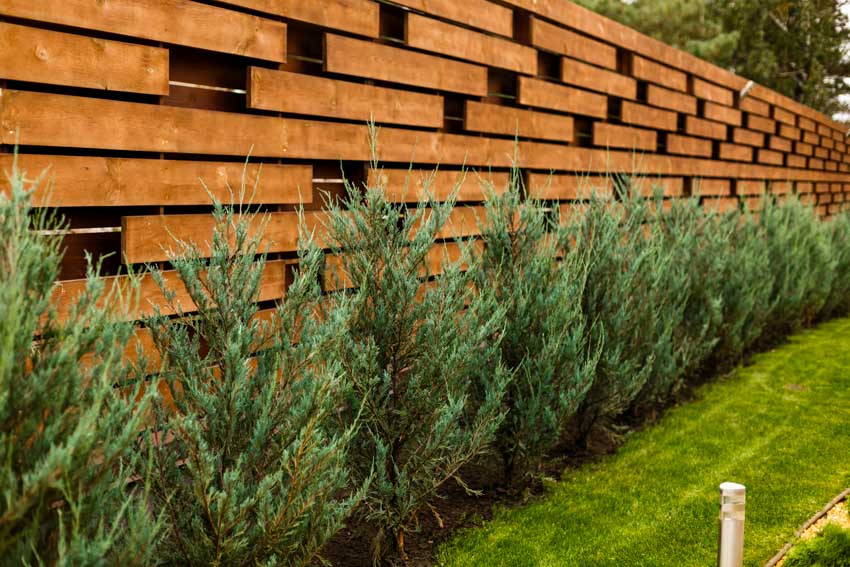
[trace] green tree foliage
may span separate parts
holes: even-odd
[[[351,431],[335,432],[334,412],[340,389],[340,370],[321,355],[334,348],[336,321],[319,322],[315,315],[320,299],[317,276],[320,255],[316,250],[303,254],[300,270],[270,319],[260,316],[256,302],[265,265],[259,234],[251,236],[252,214],[237,214],[238,209],[214,204],[216,225],[208,255],[191,243],[179,243],[171,261],[198,312],[185,316],[160,271],[152,271],[179,318],[156,317],[148,323],[162,360],[159,376],[174,394],[173,403],[159,405],[148,441],[156,463],[150,486],[156,507],[168,519],[170,531],[160,547],[164,561],[188,565],[309,564],[346,518],[359,496],[345,497],[348,481],[346,445]]]
[[[850,26],[838,0],[638,0],[628,3],[617,0],[576,0],[581,4],[673,46],[683,49],[830,115],[846,108],[837,97],[850,91],[843,79],[850,74],[850,62],[844,53],[844,47],[850,40]]]
[[[363,195],[358,187],[348,184],[343,207],[331,204],[326,244],[338,255],[340,263],[335,284],[351,287],[349,297],[340,299],[339,308],[346,312],[347,345],[338,352],[351,391],[346,420],[361,411],[362,425],[352,447],[352,462],[361,480],[374,475],[365,499],[365,517],[377,527],[374,549],[376,560],[393,552],[404,556],[404,534],[416,529],[418,513],[428,509],[444,483],[457,477],[459,469],[488,448],[503,417],[501,404],[508,376],[498,362],[499,333],[504,319],[501,310],[494,307],[492,295],[474,290],[471,275],[461,271],[460,263],[443,262],[442,273],[428,281],[430,255],[442,252],[437,240],[451,212],[454,203],[421,202],[414,209],[388,201],[382,186],[367,186]],[[473,384],[486,373],[488,388],[479,403],[473,403]],[[467,262],[473,261],[467,250]]]
[[[30,191],[40,188],[41,178],[28,186],[23,173],[15,169],[0,192],[0,424],[0,442],[4,453],[0,481],[0,563],[10,565],[35,564],[85,565],[144,564],[151,562],[158,524],[145,510],[144,493],[131,487],[131,473],[141,465],[131,451],[143,424],[143,413],[149,401],[147,396],[134,403],[135,394],[130,387],[123,397],[118,387],[128,373],[122,361],[124,348],[131,336],[132,326],[116,320],[113,313],[129,306],[131,294],[121,295],[117,286],[108,291],[90,263],[85,290],[66,313],[58,314],[52,300],[62,254],[59,230],[67,226],[55,216],[33,208]]]
[[[497,436],[497,446],[502,458],[505,480],[509,484],[536,470],[542,457],[560,441],[566,422],[573,417],[591,384],[599,352],[586,356],[590,351],[580,299],[584,291],[586,263],[584,255],[571,252],[559,261],[556,235],[544,203],[531,199],[523,200],[522,182],[518,170],[513,170],[508,186],[501,195],[490,185],[485,218],[480,220],[484,248],[476,272],[476,287],[491,291],[507,316],[501,345],[501,362],[514,374],[505,396],[507,415]]]

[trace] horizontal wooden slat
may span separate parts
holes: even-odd
[[[787,125],[794,126],[796,125],[796,118],[793,113],[778,107],[773,107],[773,118],[779,122]]]
[[[587,37],[539,19],[532,16],[530,23],[530,36],[532,45],[541,49],[578,59],[613,70],[617,70],[617,53],[616,48],[610,45],[596,41]]]
[[[70,156],[18,155],[19,166],[32,180],[48,168],[47,178],[52,183],[40,187],[34,195],[35,206],[74,207],[182,205],[208,205],[212,202],[207,190],[222,203],[239,202],[243,171],[246,175],[246,192],[243,201],[258,204],[292,204],[313,202],[312,167],[307,165],[248,164],[234,163]],[[10,172],[13,159],[12,155],[0,155],[0,171]]]
[[[127,320],[137,319],[155,314],[154,307],[159,307],[161,315],[173,315],[176,311],[174,306],[186,313],[194,312],[196,308],[176,270],[163,271],[166,289],[175,294],[173,307],[167,304],[160,288],[151,275],[144,275],[139,279],[138,296],[138,304],[130,311],[118,311],[119,304],[115,304],[114,315]],[[267,301],[282,298],[286,291],[286,266],[284,261],[274,260],[266,262],[259,287],[257,301]],[[52,299],[60,320],[66,320],[73,306],[86,289],[86,280],[66,280],[56,284],[53,291]],[[128,298],[133,291],[128,276],[111,276],[104,278],[105,293],[109,294],[114,289]]]
[[[796,142],[794,145],[794,152],[801,155],[808,156],[813,155],[814,150],[813,145],[801,142]]]
[[[1,0],[0,15],[107,32],[127,36],[280,62],[286,61],[286,25],[280,22],[188,0],[110,0],[106,3],[87,0]]]
[[[787,153],[792,151],[792,141],[776,136],[770,136],[769,138],[768,147],[773,150],[785,152]]]
[[[766,149],[759,149],[757,152],[757,162],[775,165],[783,165],[783,155],[782,153]]]
[[[640,150],[655,151],[657,146],[657,132],[649,130],[628,127],[599,122],[593,124],[593,144],[599,146],[631,149]]]
[[[727,143],[720,143],[720,159],[727,160],[733,160],[751,162],[753,161],[753,150],[751,147]]]
[[[489,191],[499,194],[503,193],[509,181],[509,174],[502,172],[478,171],[461,171],[410,169],[384,169],[376,170],[369,168],[368,173],[368,183],[370,187],[381,187],[389,200],[395,202],[417,202],[430,194],[436,201],[446,201],[453,193],[458,202],[486,200]]]
[[[750,180],[737,180],[736,185],[736,193],[739,195],[762,195],[766,190],[766,184],[764,181]]]
[[[611,195],[613,191],[613,183],[611,178],[607,177],[576,175],[553,175],[537,173],[529,173],[527,190],[530,197],[547,200],[563,199],[568,200],[589,198],[593,195],[606,196]]]
[[[463,238],[473,236],[481,235],[480,225],[486,222],[486,211],[484,207],[476,206],[461,206],[452,209],[446,221],[440,229],[433,235],[438,239],[446,239]],[[418,223],[412,228],[414,232],[425,222],[429,219],[430,211],[426,211],[420,218]]]
[[[710,102],[706,102],[704,106],[704,116],[705,118],[721,122],[735,126],[740,126],[742,123],[742,114],[739,110]]]
[[[802,138],[803,142],[814,145],[818,145],[820,142],[820,136],[812,132],[804,131]]]
[[[461,2],[454,0],[392,0],[397,4],[446,19],[501,35],[512,37],[513,33],[513,12],[509,9],[495,4],[486,0],[465,0]]]
[[[732,90],[709,83],[699,78],[695,78],[694,83],[693,94],[699,98],[723,105],[730,106],[734,105],[734,93]]]
[[[738,107],[742,110],[752,114],[756,114],[765,117],[770,117],[770,106],[769,104],[750,95],[743,98],[739,101]]]
[[[116,41],[98,39],[0,22],[0,78],[23,81],[147,94],[167,95],[169,91],[169,59],[168,50]]]
[[[651,84],[647,88],[647,102],[651,105],[670,109],[689,114],[696,114],[697,108],[696,98],[692,96],[684,94]]]
[[[712,153],[712,142],[709,140],[673,134],[667,135],[667,151],[674,154],[700,156],[705,157],[711,157]]]
[[[519,94],[518,99],[519,103],[525,105],[602,118],[606,118],[608,109],[606,96],[529,77],[519,77]]]
[[[406,25],[406,41],[409,46],[424,50],[443,54],[486,65],[532,75],[537,74],[537,56],[535,50],[508,40],[470,30],[416,14],[408,14]]]
[[[747,118],[747,128],[754,130],[772,134],[776,133],[776,122],[770,119],[750,114]]]
[[[698,136],[722,140],[727,139],[727,127],[725,124],[708,120],[698,118],[691,116],[686,117],[685,128],[686,133]]]
[[[487,96],[487,71],[485,67],[420,53],[396,47],[331,34],[327,34],[325,40],[325,58],[324,65],[325,71],[367,78],[477,96]]]
[[[439,128],[443,126],[443,98],[439,96],[373,86],[296,73],[252,67],[249,72],[248,107],[289,113],[349,119],[364,122],[372,119],[376,122]]]
[[[683,178],[638,177],[630,179],[630,186],[641,195],[645,197],[651,197],[655,195],[656,191],[660,190],[664,198],[671,197],[681,197],[684,193],[684,182]]]
[[[574,140],[574,122],[572,117],[558,115],[472,101],[466,101],[465,108],[464,126],[468,131],[507,135],[570,142]]]
[[[687,75],[674,69],[639,56],[634,56],[632,63],[632,72],[633,76],[649,82],[655,83],[678,91],[687,92]]]
[[[379,32],[379,12],[378,5],[370,0],[326,0],[316,1],[294,0],[220,0],[224,3],[249,8],[254,10],[320,26],[376,38]]]
[[[678,126],[678,118],[675,112],[660,109],[643,105],[629,101],[623,101],[621,109],[621,120],[625,123],[644,126],[657,129],[675,131]]]
[[[124,261],[131,264],[136,263],[166,261],[172,256],[172,251],[179,248],[175,246],[175,242],[194,242],[203,256],[209,254],[216,220],[211,215],[199,214],[178,214],[171,215],[131,216],[122,218],[122,253]],[[302,217],[297,212],[278,212],[258,215],[251,220],[250,231],[251,236],[256,235],[262,229],[260,250],[268,253],[297,251]],[[325,217],[325,213],[305,212],[303,216],[304,228],[307,232],[315,231],[316,241],[321,247],[323,242],[321,225]]]
[[[694,187],[693,192],[695,195],[706,196],[726,196],[731,195],[731,181],[723,179],[709,179],[699,178],[694,180]]]
[[[635,80],[615,72],[603,69],[568,58],[562,58],[562,78],[563,82],[627,99],[636,99],[637,85]]]
[[[757,147],[761,147],[764,145],[765,135],[762,133],[749,130],[742,128],[733,128],[733,140],[735,143],[748,145]]]

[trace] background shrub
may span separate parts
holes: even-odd
[[[14,169],[0,195],[0,371],[0,441],[4,454],[0,471],[0,563],[14,565],[43,563],[81,565],[146,564],[152,561],[159,523],[146,512],[143,493],[130,486],[131,473],[140,464],[131,450],[143,423],[141,419],[149,400],[124,383],[127,373],[122,358],[133,328],[112,316],[130,305],[131,294],[122,295],[117,287],[106,290],[91,262],[84,291],[64,315],[57,314],[53,300],[54,282],[59,274],[62,237],[55,232],[65,226],[57,217],[32,207],[31,192],[41,184],[40,179],[27,186],[23,172]],[[128,391],[126,400],[116,386],[121,383]]]
[[[250,236],[251,215],[237,215],[233,208],[215,204],[216,224],[208,262],[193,243],[179,243],[171,261],[198,312],[184,315],[160,272],[152,271],[179,318],[157,317],[148,322],[163,362],[159,376],[173,394],[172,402],[157,407],[155,425],[147,439],[156,464],[151,484],[156,509],[167,517],[170,528],[160,547],[163,561],[188,565],[307,564],[340,527],[360,495],[345,497],[348,482],[346,446],[351,431],[334,434],[333,414],[340,386],[340,370],[323,357],[334,340],[335,321],[320,322],[314,318],[320,298],[317,280],[318,252],[305,253],[301,259],[301,270],[269,320],[259,316],[256,301],[266,260],[260,253],[260,235]]]
[[[584,289],[586,274],[585,256],[570,252],[559,262],[556,234],[544,203],[530,199],[523,201],[520,174],[515,169],[503,193],[499,194],[490,187],[485,219],[480,220],[484,248],[475,273],[476,286],[493,294],[497,304],[505,310],[505,324],[500,349],[502,363],[513,375],[504,398],[506,417],[497,435],[496,445],[502,458],[504,479],[509,484],[536,470],[542,457],[560,441],[566,423],[575,413],[591,385],[599,353],[590,347],[580,300]]]
[[[416,528],[418,514],[429,507],[443,483],[457,477],[460,468],[488,448],[503,417],[501,404],[508,377],[498,362],[499,335],[505,318],[489,294],[475,292],[470,275],[461,271],[459,263],[442,262],[442,274],[428,281],[430,254],[442,252],[437,240],[454,204],[420,202],[414,209],[388,202],[382,186],[366,186],[365,195],[348,183],[343,208],[331,203],[327,243],[339,257],[337,283],[351,288],[348,297],[339,297],[337,308],[345,312],[346,345],[338,352],[349,388],[348,412],[341,417],[348,422],[360,411],[362,424],[352,446],[352,463],[361,481],[374,474],[365,499],[365,517],[378,527],[374,542],[375,558],[384,557],[392,550],[404,557],[404,534]],[[472,404],[472,384],[486,373],[487,390],[479,404]],[[474,261],[467,252],[466,261]]]
[[[834,524],[827,524],[819,534],[812,539],[793,547],[786,559],[784,565],[788,567],[850,567],[850,530],[844,529]]]

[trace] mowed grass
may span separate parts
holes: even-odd
[[[850,319],[842,319],[802,332],[777,349],[755,356],[750,365],[698,390],[696,400],[670,410],[659,423],[633,435],[617,453],[578,470],[570,470],[543,498],[525,507],[500,511],[483,528],[464,531],[440,550],[439,564],[455,566],[595,565],[626,566],[704,566],[716,563],[718,500],[718,485],[725,480],[747,485],[745,566],[761,566],[791,538],[796,529],[850,483]]]

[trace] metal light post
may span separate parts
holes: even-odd
[[[746,487],[740,484],[729,482],[725,482],[720,485],[720,498],[721,502],[719,519],[720,523],[719,530],[718,567],[741,567],[743,563],[743,552],[746,494]]]

